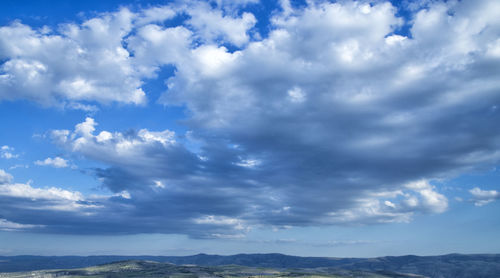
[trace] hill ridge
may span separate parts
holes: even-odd
[[[217,255],[201,254],[187,256],[115,256],[111,255],[101,256],[33,256],[26,255],[20,256],[0,256],[0,272],[29,271],[44,269],[67,269],[88,267],[116,261],[131,260],[153,261],[178,265],[216,266],[229,265],[237,265],[249,267],[266,267],[280,269],[298,268],[319,269],[339,269],[369,271],[388,271],[400,273],[412,273],[432,277],[499,277],[500,271],[500,254],[449,254],[437,256],[419,256],[413,255],[366,258],[311,257],[290,256],[278,253],[262,253],[254,254]]]

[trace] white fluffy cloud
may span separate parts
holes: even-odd
[[[444,212],[447,208],[448,204],[447,198],[443,195],[435,191],[435,187],[430,184],[429,181],[423,180],[412,182],[407,184],[406,187],[418,193],[420,198],[415,197],[410,195],[405,195],[406,199],[404,202],[409,208],[420,207],[424,210],[427,211],[438,213]]]
[[[52,132],[52,138],[62,146],[74,152],[79,152],[89,158],[104,161],[112,164],[117,163],[128,165],[132,168],[136,166],[141,166],[155,160],[154,153],[148,154],[148,149],[160,148],[167,152],[170,149],[174,149],[180,145],[175,141],[175,132],[167,130],[155,132],[144,129],[139,130],[134,136],[117,132],[102,131],[94,135],[97,124],[93,118],[87,117],[85,121],[76,125],[74,131],[62,130],[57,130]],[[137,171],[142,171],[141,167],[137,167]]]
[[[477,187],[473,188],[473,189],[469,190],[469,192],[472,196],[472,203],[473,201],[476,206],[482,206],[492,202],[500,199],[500,192],[499,192],[495,190],[483,190]]]
[[[244,13],[239,17],[234,18],[230,15],[223,15],[223,11],[219,9],[211,9],[209,3],[200,2],[194,5],[190,5],[186,8],[186,12],[192,17],[188,20],[187,24],[194,27],[200,37],[210,43],[219,40],[228,42],[240,47],[249,41],[248,30],[256,24],[256,19],[254,15],[250,13]]]
[[[69,161],[63,158],[59,157],[50,158],[50,157],[42,161],[38,160],[34,162],[36,165],[43,166],[51,166],[57,168],[64,168],[69,166],[68,162]]]
[[[74,24],[68,24],[60,26],[58,32],[45,29],[36,30],[19,22],[15,22],[8,26],[0,27],[0,59],[5,60],[0,66],[0,99],[12,100],[19,99],[27,99],[46,105],[60,105],[92,101],[103,103],[118,102],[140,104],[145,101],[145,95],[140,87],[142,83],[140,76],[132,65],[129,53],[122,45],[123,37],[131,31],[131,21],[134,15],[125,8],[118,12],[87,20],[80,25]]]
[[[12,175],[11,175],[3,170],[4,169],[0,169],[0,184],[4,184],[9,183],[11,182],[13,178]]]
[[[421,180],[408,183],[402,189],[393,191],[384,192],[374,191],[371,196],[360,197],[357,201],[358,205],[353,208],[340,210],[329,214],[331,223],[376,223],[405,222],[411,221],[412,217],[416,212],[429,213],[443,213],[448,207],[448,201],[445,196],[437,192],[435,187],[425,180]]]
[[[108,104],[113,102],[139,105],[146,104],[146,94],[141,87],[145,79],[153,77],[157,66],[177,62],[182,58],[183,53],[188,52],[195,39],[210,43],[219,40],[241,46],[249,40],[248,31],[257,21],[251,13],[245,13],[240,16],[236,14],[224,14],[221,8],[232,6],[222,1],[214,9],[208,3],[192,1],[185,5],[173,4],[166,6],[157,6],[133,12],[126,8],[110,13],[104,13],[79,23],[60,24],[54,31],[47,27],[36,29],[17,21],[9,25],[0,27],[0,96],[0,100],[10,100],[27,99],[48,106],[61,106],[73,109],[92,111],[98,109],[92,103]],[[161,25],[164,21],[185,13],[189,16],[185,27],[166,28]]]

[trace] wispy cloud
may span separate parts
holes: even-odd
[[[36,227],[37,227],[37,225],[23,224],[12,222],[5,219],[1,219],[0,217],[0,231],[16,231],[30,229]]]
[[[477,187],[474,188],[468,191],[472,196],[472,197],[471,201],[477,206],[483,206],[494,201],[499,200],[500,200],[500,192],[499,192],[495,190],[483,190]]]

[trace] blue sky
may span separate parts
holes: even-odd
[[[129,254],[185,255],[203,252],[221,254],[276,252],[307,256],[369,257],[386,255],[464,253],[498,253],[500,249],[499,190],[500,138],[498,106],[500,102],[500,21],[495,11],[500,9],[499,1],[306,1],[220,0],[216,1],[3,1],[0,5],[0,120],[4,129],[0,134],[0,255],[36,254],[47,255]]]

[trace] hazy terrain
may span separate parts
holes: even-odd
[[[486,255],[470,255],[452,254],[440,256],[411,256],[364,258],[339,258],[290,256],[279,254],[242,254],[226,256],[200,254],[192,256],[90,256],[86,257],[70,256],[53,257],[29,256],[0,257],[0,272],[4,272],[0,277],[155,277],[248,277],[252,276],[285,277],[323,276],[328,277],[420,277],[453,278],[468,277],[474,278],[489,277],[500,277],[500,255],[496,254]],[[74,269],[34,272],[27,272],[43,269]],[[90,266],[102,265],[96,268]],[[86,269],[77,268],[91,267]],[[109,264],[118,261],[122,262]]]
[[[371,272],[363,271],[353,271],[337,269],[278,269],[249,267],[232,265],[228,266],[202,266],[188,265],[180,266],[168,263],[162,263],[150,261],[138,261],[130,260],[106,264],[98,266],[79,269],[67,270],[46,270],[29,272],[0,274],[0,277],[12,278],[33,277],[140,277],[164,277],[181,278],[210,277],[260,277],[264,276],[269,278],[280,277],[328,278],[343,277],[389,278],[390,277],[422,277],[424,276],[409,275],[394,273],[386,271]]]

